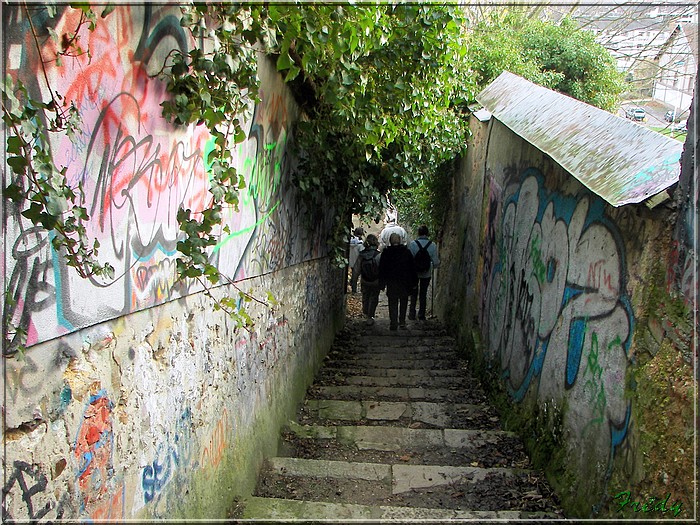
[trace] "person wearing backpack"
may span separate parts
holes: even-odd
[[[353,230],[350,240],[349,253],[350,283],[352,293],[356,293],[359,273],[355,271],[355,264],[357,260],[359,252],[364,248],[362,238],[364,234],[364,228],[358,227]]]
[[[358,254],[357,259],[353,268],[353,272],[360,276],[360,285],[362,296],[363,315],[364,313],[368,325],[374,324],[374,318],[379,299],[380,288],[379,281],[379,265],[381,254],[378,250],[379,241],[376,235],[372,234],[368,234],[364,242],[364,247]]]
[[[418,229],[418,237],[409,244],[409,249],[413,255],[417,273],[418,273],[418,286],[411,291],[408,316],[409,320],[415,320],[417,315],[418,320],[425,320],[426,312],[427,292],[431,279],[433,269],[438,268],[440,264],[437,247],[428,237],[429,231],[427,225],[421,225]],[[416,313],[416,301],[419,305]]]

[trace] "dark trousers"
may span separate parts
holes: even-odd
[[[419,278],[418,286],[414,288],[410,296],[409,315],[409,319],[416,319],[416,300],[418,303],[418,319],[425,319],[426,315],[427,297],[427,293],[431,277]]]
[[[395,329],[400,325],[405,325],[406,319],[406,315],[408,304],[408,294],[391,294],[387,293],[387,297],[390,322],[390,328]]]
[[[378,305],[380,290],[378,282],[371,283],[361,280],[362,303],[363,309],[363,313],[368,317],[373,318],[375,315],[376,309]]]
[[[357,286],[358,280],[360,276],[359,271],[355,271],[355,269],[351,267],[350,274],[350,279],[351,291],[354,293],[358,292],[357,291]]]

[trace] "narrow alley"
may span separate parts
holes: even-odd
[[[548,19],[543,6],[405,2],[32,3],[0,2],[4,70],[3,297],[3,450],[2,523],[230,522],[234,519],[449,519],[698,520],[697,431],[699,304],[697,122],[690,117],[678,133],[621,115],[623,81],[609,52],[572,19]],[[415,265],[421,298],[429,282],[427,320],[389,325],[387,297],[381,292],[376,324],[366,324],[348,270],[378,259],[380,280],[393,257],[364,258],[352,248],[390,245],[392,232],[411,247],[397,261]],[[693,92],[678,94],[673,77],[662,75],[664,102],[697,117],[698,57],[688,52],[683,69],[693,73]],[[667,26],[669,35],[645,77],[677,62],[670,51],[697,49],[682,26]],[[420,264],[425,252],[436,254],[430,270]],[[415,289],[410,271],[395,283]]]
[[[424,321],[410,321],[406,331],[390,333],[386,295],[381,293],[376,325],[368,325],[362,320],[358,294],[347,295],[348,317],[297,413],[297,421],[290,421],[282,433],[279,455],[266,462],[252,498],[239,504],[233,517],[258,520],[303,518],[316,521],[344,519],[563,519],[563,515],[542,473],[533,469],[519,437],[514,433],[502,430],[499,417],[477,380],[471,375],[469,364],[459,353],[456,343],[434,316]]]

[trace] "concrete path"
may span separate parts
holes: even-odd
[[[269,460],[260,475],[255,495],[240,504],[236,518],[255,520],[282,520],[335,521],[374,520],[403,522],[412,519],[462,521],[562,519],[542,474],[532,470],[519,437],[501,429],[499,418],[477,381],[470,375],[467,361],[460,357],[454,341],[434,318],[421,322],[409,321],[408,330],[390,331],[384,296],[374,326],[366,325],[363,320],[350,318],[335,342],[299,410],[297,421],[291,421],[281,437],[280,456]]]

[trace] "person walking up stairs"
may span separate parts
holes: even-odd
[[[350,320],[338,336],[297,415],[283,432],[279,456],[269,460],[260,474],[255,494],[240,503],[232,518],[259,520],[348,520],[470,519],[474,520],[555,519],[563,517],[542,474],[532,470],[520,439],[515,434],[500,429],[499,418],[477,381],[470,375],[466,361],[458,356],[454,339],[433,319],[401,332],[390,331],[386,304],[380,304],[377,320],[372,327],[359,320]]]

